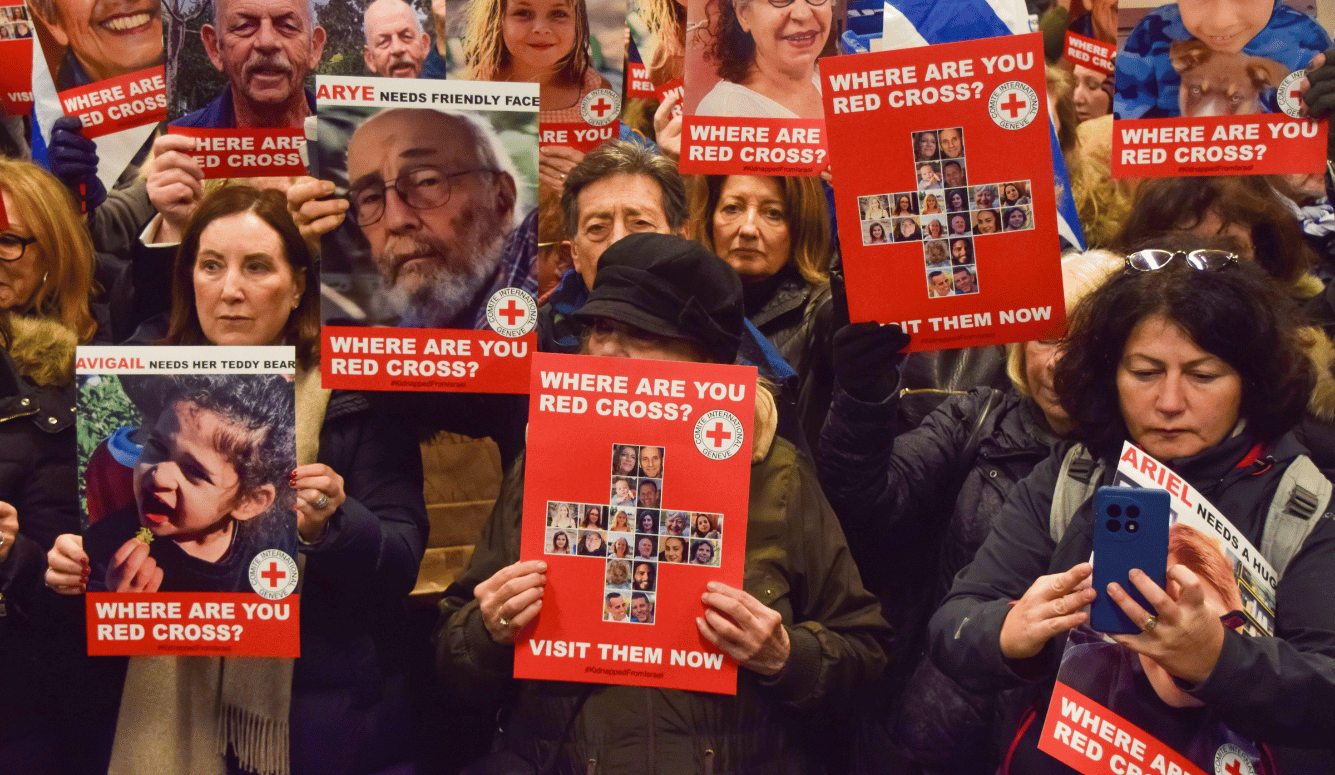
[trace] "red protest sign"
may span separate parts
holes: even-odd
[[[61,108],[66,115],[77,116],[83,125],[83,135],[90,137],[97,137],[148,124],[157,123],[166,119],[166,99],[164,67],[162,65],[60,92]]]
[[[825,140],[825,121],[815,119],[781,119],[710,117],[694,115],[685,117],[683,123],[684,139],[681,166],[683,173],[731,174],[780,176],[809,176],[817,174],[829,164],[829,154]]]
[[[32,87],[32,60],[33,30],[25,3],[9,1],[0,2],[0,29],[6,29],[9,34],[0,39],[0,60],[6,64],[0,71],[0,110],[9,115],[26,115],[31,111],[33,102]]]
[[[448,392],[503,393],[523,393],[527,388],[531,354],[536,351],[536,332],[512,339],[489,330],[324,326],[322,330],[321,364],[323,381],[330,386],[358,390],[418,390]],[[496,312],[513,320],[522,316],[521,299],[508,306],[501,304]]]
[[[300,651],[298,594],[279,600],[267,600],[253,593],[164,593],[131,595],[112,593],[87,593],[86,600],[88,654],[95,656],[125,656],[142,655],[299,657]],[[271,574],[283,573],[276,565]]]
[[[1182,118],[1124,119],[1115,121],[1112,142],[1112,170],[1115,177],[1164,177],[1210,175],[1272,174],[1299,172],[1319,172],[1324,170],[1328,128],[1325,122],[1293,118],[1280,114],[1261,114],[1248,116],[1225,116]]]
[[[1114,61],[1116,53],[1116,46],[1069,31],[1066,33],[1064,58],[1076,65],[1080,65],[1104,74],[1111,75],[1114,71]]]
[[[1084,775],[1124,775],[1131,772],[1176,772],[1185,775],[1204,775],[1203,771],[1184,756],[1164,744],[1152,735],[1058,680],[1055,685],[1038,748]],[[1247,770],[1220,770],[1222,772],[1243,772]]]
[[[194,138],[195,149],[191,156],[200,167],[206,180],[245,177],[276,177],[299,176],[307,174],[301,158],[301,150],[305,143],[303,129],[217,129],[169,126],[168,133]]]
[[[566,123],[542,122],[541,127],[540,146],[567,146],[586,153],[605,141],[616,138],[620,126],[616,123],[600,126],[596,126],[580,122]]]
[[[821,71],[836,192],[836,208],[852,319],[899,323],[913,338],[911,350],[928,350],[1043,339],[1059,335],[1065,326],[1041,35],[1031,34],[825,59]]]
[[[738,665],[700,636],[694,620],[705,612],[700,599],[709,580],[741,587],[744,569],[756,371],[750,367],[573,356],[539,353],[533,359],[521,558],[546,560],[548,567],[542,610],[532,627],[519,633],[515,651],[515,677],[660,687],[735,694]]]

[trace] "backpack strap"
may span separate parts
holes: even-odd
[[[1258,549],[1270,563],[1281,578],[1290,562],[1320,519],[1332,517],[1327,511],[1332,495],[1332,484],[1306,455],[1300,455],[1290,464],[1283,474],[1270,504],[1266,522]]]
[[[1061,465],[1051,505],[1049,525],[1050,535],[1055,543],[1059,543],[1078,509],[1094,494],[1105,466],[1091,455],[1083,444],[1075,444],[1067,453]]]

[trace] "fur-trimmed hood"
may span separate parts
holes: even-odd
[[[61,323],[50,319],[19,316],[9,318],[13,335],[8,352],[18,370],[18,374],[38,387],[62,387],[73,383],[75,350],[78,343],[75,332]]]
[[[1332,367],[1335,363],[1335,346],[1327,336],[1318,328],[1306,328],[1300,333],[1307,354],[1313,365],[1317,376],[1316,383],[1308,402],[1307,411],[1312,417],[1326,423],[1335,422],[1335,377],[1332,373]]]

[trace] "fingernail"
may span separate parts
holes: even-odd
[[[538,567],[540,572],[545,572],[548,567],[546,561],[539,561]]]
[[[719,583],[712,581],[707,583],[706,588],[710,591],[716,591],[719,587]]]
[[[333,183],[329,181],[321,181],[321,190],[325,193],[332,193],[335,187]]]

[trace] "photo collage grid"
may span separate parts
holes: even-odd
[[[32,27],[28,15],[28,9],[22,5],[0,7],[0,41],[7,40],[19,40],[32,38]]]
[[[860,196],[859,205],[863,246],[909,242],[922,243],[928,298],[940,298],[979,293],[980,282],[976,266],[976,242],[979,237],[1034,228],[1029,180],[969,184],[963,128],[945,128],[911,133],[917,190]]]
[[[670,564],[687,564],[717,567],[721,559],[722,514],[668,510],[664,492],[665,476],[665,448],[659,446],[613,443],[609,495],[606,503],[548,502],[544,554],[601,558],[605,564],[604,582],[601,588],[603,617],[605,621],[653,624],[660,567]]]

